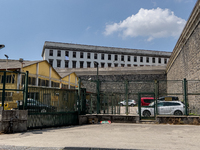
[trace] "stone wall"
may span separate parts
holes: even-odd
[[[170,80],[181,80],[184,78],[186,78],[188,80],[199,80],[200,78],[199,74],[200,72],[200,41],[199,43],[200,35],[200,26],[199,24],[195,30],[184,46],[176,59],[170,69],[167,73],[167,79]]]
[[[0,132],[7,133],[23,132],[27,131],[27,127],[28,111],[26,110],[3,110],[3,107],[0,107]]]
[[[120,98],[117,99],[121,100],[125,98],[126,88],[126,83],[127,85],[128,99],[133,99],[137,101],[138,99],[138,92],[154,92],[155,90],[155,80],[166,80],[166,74],[134,74],[130,75],[99,75],[100,87],[100,92],[105,94],[114,95]],[[96,76],[94,75],[87,75],[83,76],[78,76],[81,78],[82,88],[86,88],[86,91],[90,93],[96,93]],[[161,91],[164,93],[166,93],[166,83],[159,85]],[[152,95],[148,95],[146,96],[150,96]]]
[[[188,98],[190,112],[196,114],[200,114],[200,80],[200,75],[199,77],[200,71],[200,40],[199,42],[200,36],[200,14],[199,10],[200,0],[198,0],[185,26],[173,51],[166,69],[167,75],[167,80],[183,80],[185,77],[187,81],[187,94],[188,92],[187,100]],[[171,91],[177,90],[177,86],[168,86],[168,92]],[[179,84],[179,88],[180,90],[183,85]]]

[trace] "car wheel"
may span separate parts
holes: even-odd
[[[180,110],[176,110],[174,113],[174,115],[183,115],[183,114]]]
[[[41,110],[42,113],[46,113],[47,112],[46,109],[41,109]]]
[[[120,106],[123,106],[123,104],[120,104]]]
[[[134,107],[134,104],[131,104],[132,107]]]
[[[146,117],[150,117],[151,114],[150,113],[148,110],[146,110],[143,112],[143,116]]]

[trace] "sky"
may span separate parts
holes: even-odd
[[[0,59],[5,59],[5,54],[9,56],[9,59],[17,59],[22,58],[25,60],[42,60],[42,52],[45,41],[90,45],[101,46],[125,48],[151,50],[172,52],[179,37],[195,5],[196,0],[0,0],[0,44],[5,44],[4,48],[0,50]]]

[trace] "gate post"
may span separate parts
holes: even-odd
[[[78,91],[78,113],[80,116],[80,105],[81,91],[81,78],[79,78],[78,83],[79,84]],[[76,101],[76,106],[77,104],[77,99]]]
[[[184,97],[185,109],[185,115],[188,115],[188,109],[187,111],[188,107],[187,96],[187,82],[186,78],[184,78],[183,83],[184,87],[183,92]]]
[[[100,95],[99,88],[100,84],[99,83],[99,79],[97,77],[97,83],[96,87],[97,93],[97,114],[101,113],[100,112]]]
[[[2,98],[2,106],[4,111],[4,107],[5,95],[5,85],[6,81],[5,83],[6,79],[6,71],[4,71],[3,80],[3,85]]]
[[[126,115],[128,115],[128,81],[126,79],[125,84],[125,92],[126,106]]]
[[[27,70],[26,72],[25,77],[24,90],[23,88],[24,92],[24,97],[23,102],[24,100],[24,106],[23,104],[24,108],[22,109],[27,109],[27,105],[28,91],[28,76],[29,72]]]
[[[159,81],[155,80],[155,104],[157,105],[154,105],[154,118],[156,113],[157,116],[158,114],[157,103],[158,93],[158,89],[159,91],[158,86],[158,82]],[[156,106],[156,107],[155,108],[155,106]],[[155,111],[155,109],[156,109],[156,110]]]

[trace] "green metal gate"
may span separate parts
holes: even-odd
[[[29,87],[28,92],[28,96],[26,106],[27,111],[28,109],[28,128],[38,128],[53,127],[71,125],[77,125],[78,123],[78,95],[78,91],[77,90],[63,89],[50,88],[36,87]]]

